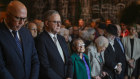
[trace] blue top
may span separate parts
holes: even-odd
[[[90,70],[88,65],[85,59],[85,56],[83,54],[83,59],[81,60],[83,60],[85,64],[88,77],[88,79],[90,79]]]

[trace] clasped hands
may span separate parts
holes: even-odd
[[[128,63],[131,68],[134,68],[134,64],[132,63],[134,63],[134,59],[130,59],[129,61],[128,59]]]

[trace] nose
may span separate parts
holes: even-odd
[[[21,19],[19,22],[19,24],[24,24],[25,21]]]
[[[60,27],[61,25],[61,23],[59,22],[57,22],[57,26]]]

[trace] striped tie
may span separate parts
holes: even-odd
[[[18,38],[17,33],[17,31],[12,31],[13,34],[17,45],[17,47],[21,56],[23,55],[22,48],[20,41]]]

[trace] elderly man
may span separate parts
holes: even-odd
[[[31,22],[29,23],[28,24],[28,28],[31,33],[34,39],[35,38],[37,37],[37,25],[35,23]]]
[[[4,23],[0,23],[0,79],[38,79],[39,71],[39,62],[37,53],[35,49],[34,42],[30,32],[24,27],[23,26],[25,21],[27,17],[27,10],[24,4],[18,1],[13,1],[9,3],[7,9],[6,17],[3,22]]]
[[[122,52],[117,51],[121,49],[118,48],[118,43],[115,39],[115,38],[118,34],[117,33],[117,27],[115,25],[111,24],[110,23],[106,29],[105,34],[105,36],[108,38],[109,44],[107,48],[104,53],[105,65],[104,63],[103,70],[106,71],[112,78],[113,79],[121,79],[119,78],[118,78],[118,74],[120,74],[122,70],[122,62],[121,55],[123,54],[119,54]]]
[[[49,10],[49,11],[45,13],[44,18],[45,27],[45,31],[40,34],[37,41],[37,48],[39,57],[41,64],[40,75],[40,79],[45,79],[43,78],[50,79],[71,79],[72,77],[72,62],[69,55],[68,50],[68,48],[66,42],[64,38],[58,34],[59,30],[60,32],[61,20],[59,13],[57,11],[53,10]]]
[[[125,53],[124,47],[122,42],[121,41],[120,37],[121,33],[121,27],[118,25],[116,25],[117,29],[118,36],[115,38],[115,40],[117,43],[116,44],[116,48],[118,48],[117,51],[120,52],[120,56],[122,63],[122,71],[120,75],[118,75],[119,79],[124,79],[125,74],[126,76],[125,70],[126,72],[126,65],[127,65]]]

